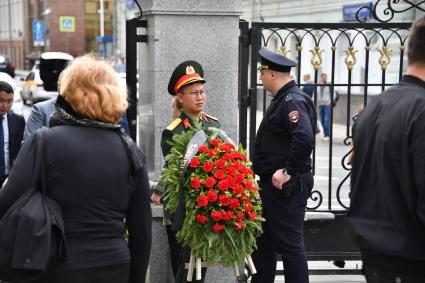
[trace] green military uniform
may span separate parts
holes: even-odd
[[[182,111],[179,117],[164,129],[162,133],[161,144],[162,153],[164,157],[170,153],[171,147],[170,142],[175,134],[181,133],[192,128],[198,129],[210,127],[220,128],[220,124],[217,118],[211,116],[203,113],[198,117],[194,116]],[[179,244],[176,239],[176,231],[173,230],[169,216],[164,209],[164,223],[166,226],[167,235],[170,251],[170,255],[174,278],[176,283],[181,283],[186,282],[187,273],[185,267],[185,263],[188,262],[190,255],[190,249]],[[168,87],[168,92],[174,96],[178,95],[180,90],[184,87],[194,83],[205,83],[202,65],[194,61],[185,61],[177,66],[171,76]],[[154,192],[161,196],[163,192],[166,188],[159,184]],[[206,268],[202,268],[202,279],[198,281],[194,279],[192,282],[204,282],[206,272]]]
[[[219,128],[220,124],[217,118],[204,113],[202,113],[200,118],[189,115],[182,111],[178,119],[176,119],[168,126],[162,131],[161,146],[162,152],[164,157],[170,152],[171,148],[169,142],[172,138],[174,134],[178,133],[177,134],[187,130],[191,127],[200,129],[201,128],[205,128],[212,127]]]

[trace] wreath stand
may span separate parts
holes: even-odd
[[[185,263],[185,268],[188,269],[187,277],[187,281],[191,282],[193,277],[193,274],[196,268],[196,280],[201,280],[202,278],[202,273],[201,269],[204,267],[209,267],[216,266],[220,265],[220,261],[208,262],[202,262],[201,258],[197,257],[195,257],[191,252],[189,263]],[[252,259],[250,255],[249,255],[245,258],[245,262],[250,271],[251,274],[257,274],[256,269],[253,263]],[[235,262],[233,268],[236,277],[240,276],[238,264]]]

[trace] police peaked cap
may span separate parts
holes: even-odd
[[[280,72],[284,72],[286,73],[290,72],[291,67],[295,67],[297,64],[293,61],[284,56],[274,52],[264,49],[260,49],[258,53],[260,56],[261,61],[261,65],[260,68],[263,69],[268,69]]]
[[[191,60],[182,63],[177,66],[173,72],[170,79],[168,86],[168,91],[172,96],[177,95],[179,89],[187,85],[197,82],[206,83],[205,79],[203,78],[204,74],[203,69],[201,65],[195,61]]]

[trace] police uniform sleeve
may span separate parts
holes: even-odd
[[[171,144],[170,146],[169,142],[172,138],[173,134],[172,131],[165,129],[164,131],[163,129],[161,140],[161,147],[163,155],[164,158],[168,153],[170,153],[171,149]]]
[[[290,99],[286,104],[285,110],[280,112],[283,116],[281,118],[286,124],[290,138],[290,145],[288,153],[288,157],[285,166],[289,173],[299,171],[303,169],[303,166],[310,155],[314,145],[314,137],[311,120],[307,104],[303,99]]]

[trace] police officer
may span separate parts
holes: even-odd
[[[179,117],[177,118],[163,130],[162,134],[161,145],[162,152],[164,157],[170,153],[171,147],[169,142],[174,135],[190,129],[191,127],[199,129],[209,127],[219,128],[220,126],[218,119],[203,112],[206,104],[206,92],[204,88],[205,79],[203,78],[204,74],[202,66],[198,63],[194,61],[185,61],[177,66],[171,76],[168,87],[168,91],[176,100],[175,102],[182,108]],[[176,240],[176,231],[172,227],[170,218],[164,210],[164,221],[166,228],[170,250],[171,261],[175,283],[186,282],[187,273],[184,266],[185,262],[188,261],[190,254],[188,248],[182,247]],[[161,199],[160,196],[165,188],[158,185],[151,197],[152,203],[159,204]],[[202,280],[193,282],[203,282],[205,275],[205,268],[203,272]]]
[[[263,87],[272,94],[273,98],[264,116],[257,133],[253,161],[254,171],[260,178],[260,194],[263,204],[263,215],[266,220],[263,226],[264,232],[257,240],[258,248],[252,256],[258,273],[253,276],[251,283],[263,283],[274,282],[276,270],[276,252],[282,256],[284,268],[285,282],[290,283],[302,283],[309,282],[307,261],[303,238],[303,228],[306,203],[313,186],[313,179],[310,155],[314,146],[314,140],[316,124],[316,115],[315,108],[310,98],[301,91],[290,77],[290,70],[296,63],[276,53],[263,49],[259,53],[261,60],[260,70]]]

